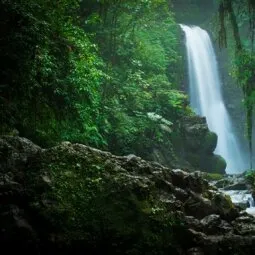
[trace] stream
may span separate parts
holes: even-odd
[[[250,190],[250,188],[247,184],[245,180],[244,174],[240,174],[242,175],[228,175],[223,178],[223,179],[216,181],[211,181],[210,184],[218,188],[219,190],[220,191],[226,195],[230,196],[232,203],[240,207],[248,213],[254,216],[255,216],[255,202]]]

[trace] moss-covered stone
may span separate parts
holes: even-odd
[[[173,242],[173,227],[178,225],[177,220],[173,213],[167,210],[166,204],[158,199],[155,183],[147,178],[128,171],[135,168],[139,159],[133,155],[127,157],[122,166],[110,153],[103,152],[78,144],[65,143],[41,153],[39,161],[30,166],[26,185],[30,188],[33,199],[29,206],[49,224],[50,228],[44,231],[48,232],[53,231],[55,236],[61,241],[62,245],[67,245],[67,249],[79,241],[83,248],[99,252],[103,250],[116,254],[142,254],[149,249],[152,254],[165,254],[174,251]],[[48,184],[45,188],[38,190],[42,180],[40,176],[47,176]]]
[[[189,163],[190,161],[191,165],[199,169],[201,166],[201,162],[200,164],[201,158],[199,154],[195,154],[195,153],[190,152],[186,154],[188,155],[186,156]]]
[[[218,219],[228,221],[228,226],[238,215],[238,211],[229,198],[212,189],[199,172],[189,173],[179,169],[172,170],[153,162],[148,162],[134,155],[130,155],[125,157],[117,156],[87,146],[65,142],[55,147],[44,150],[25,139],[16,137],[0,139],[0,155],[5,155],[1,158],[0,185],[0,223],[4,231],[0,232],[0,238],[3,242],[3,248],[14,247],[18,247],[27,254],[163,254],[188,254],[193,247],[200,247],[206,255],[212,242],[217,240],[219,234],[228,232],[228,237],[233,239],[237,236],[232,234],[234,228],[219,230],[208,235],[205,231],[207,225],[201,227],[200,221],[205,217],[215,214],[219,215]],[[221,243],[217,243],[215,253],[221,255],[228,254],[231,250],[231,246],[226,245],[226,237],[220,236]],[[239,235],[242,244],[253,248],[253,242],[248,241]],[[255,230],[255,222],[249,221],[250,233]]]
[[[249,184],[251,186],[253,197],[255,197],[255,169],[251,170],[250,170],[245,173],[245,178],[246,180]]]
[[[212,159],[212,171],[215,173],[224,174],[225,172],[225,171],[227,164],[224,158],[219,155],[215,155]]]
[[[204,178],[209,181],[221,181],[219,180],[223,179],[224,175],[223,174],[215,173],[203,173],[203,178]]]
[[[224,159],[221,158],[213,153],[217,145],[217,135],[209,130],[205,119],[198,116],[191,116],[183,118],[181,123],[182,129],[182,140],[183,148],[181,151],[181,156],[189,162],[191,166],[202,171],[216,173],[225,173],[225,168],[226,168]]]
[[[201,158],[201,165],[202,169],[206,169],[208,172],[213,173],[221,174],[225,174],[226,165],[227,165],[225,160],[219,155],[213,155],[209,156],[205,156]]]
[[[217,145],[217,141],[218,139],[217,135],[213,132],[208,132],[205,137],[204,143],[203,145],[203,149],[208,153],[213,153],[213,152],[215,149]]]
[[[234,219],[238,214],[238,212],[231,200],[230,196],[226,195],[223,195],[219,193],[215,193],[211,200],[213,204],[217,207],[219,212],[223,218],[227,218]]]

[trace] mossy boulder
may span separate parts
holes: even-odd
[[[134,155],[118,156],[83,145],[65,142],[55,147],[47,149],[42,149],[26,139],[17,137],[1,137],[0,142],[1,169],[0,174],[0,214],[2,249],[8,249],[9,253],[14,253],[16,247],[27,254],[154,254],[187,254],[197,246],[206,255],[212,244],[215,244],[215,254],[223,255],[231,252],[231,245],[227,244],[225,234],[232,240],[237,237],[241,240],[238,247],[254,247],[255,241],[247,240],[240,235],[233,234],[233,228],[214,231],[207,235],[207,223],[200,223],[206,216],[218,214],[219,222],[225,220],[228,225],[239,216],[238,210],[226,196],[211,187],[199,172],[189,173],[180,169],[170,169],[153,162],[148,162]],[[255,229],[255,222],[248,220],[251,230]]]
[[[255,169],[252,169],[245,172],[245,179],[250,186],[251,191],[254,198],[255,198]]]
[[[200,155],[195,153],[189,152],[188,152],[186,156],[187,161],[190,162],[191,165],[197,169],[201,169],[201,162],[200,164],[201,159]]]
[[[165,254],[176,252],[175,241],[173,236],[174,230],[180,228],[179,216],[173,212],[177,209],[174,199],[169,205],[169,200],[162,197],[163,191],[159,193],[157,185],[163,177],[163,172],[155,173],[155,180],[153,172],[162,171],[168,172],[161,166],[154,163],[149,164],[140,158],[133,155],[125,157],[120,157],[82,145],[65,142],[58,146],[44,150],[25,139],[16,137],[6,137],[0,140],[1,170],[0,180],[5,180],[8,184],[0,184],[0,199],[7,204],[0,209],[0,222],[6,221],[5,230],[0,236],[1,240],[5,240],[6,245],[11,244],[17,244],[16,233],[21,233],[19,229],[27,233],[20,240],[26,244],[31,243],[28,250],[36,254],[41,254],[41,250],[35,251],[39,239],[40,241],[40,249],[44,249],[44,254],[60,254],[70,254],[76,251],[90,254],[99,254],[103,251],[109,254],[143,254],[148,250],[153,254]],[[3,217],[6,213],[8,220]],[[170,205],[173,210],[168,210]]]
[[[212,157],[211,162],[212,168],[212,172],[222,174],[226,173],[225,172],[225,171],[227,164],[225,160],[222,156],[218,155],[214,155],[214,157]]]
[[[217,135],[213,132],[208,132],[205,137],[204,143],[202,147],[203,147],[203,151],[204,150],[208,153],[213,153],[217,145],[217,141],[218,139]]]
[[[203,174],[203,178],[204,178],[210,182],[211,181],[219,181],[223,179],[224,177],[224,175],[223,174],[213,173],[208,173],[204,172]]]
[[[217,145],[217,139],[218,141],[217,135],[209,130],[205,118],[197,116],[190,116],[182,119],[181,123],[183,135],[183,145],[184,149],[183,150],[182,155],[191,165],[193,167],[202,171],[213,173],[217,173],[224,174],[225,172],[226,164],[225,160],[221,157],[213,153]]]
[[[181,120],[181,124],[182,130],[183,140],[185,144],[186,150],[192,150],[194,153],[199,152],[203,150],[203,146],[205,139],[205,138],[209,131],[206,121],[206,119],[198,116],[188,116],[190,117],[186,117]]]
[[[218,138],[215,133],[210,131],[206,122],[206,118],[194,115],[182,117],[177,123],[171,122],[161,116],[154,113],[148,113],[148,117],[153,123],[155,128],[153,133],[160,139],[155,139],[150,148],[141,147],[140,150],[136,150],[138,154],[147,160],[152,160],[169,167],[174,168],[181,168],[191,172],[199,170],[207,172],[221,173],[225,173],[224,160],[213,154],[216,147]]]
[[[202,169],[206,169],[208,171],[206,172],[221,174],[225,174],[225,170],[227,165],[225,160],[224,159],[224,158],[219,155],[218,155],[212,154],[214,155],[206,156],[201,157],[201,165]]]

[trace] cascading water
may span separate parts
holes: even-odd
[[[192,26],[180,25],[185,34],[186,38],[186,45],[188,61],[189,80],[190,98],[191,106],[197,114],[206,117],[209,129],[218,135],[218,143],[215,152],[220,155],[226,160],[227,164],[226,173],[239,173],[246,169],[246,165],[239,145],[237,139],[234,134],[229,115],[224,104],[221,92],[221,86],[216,58],[213,46],[208,33],[204,30],[196,26]]]
[[[246,207],[246,212],[250,214],[255,216],[255,203],[251,193],[247,190],[227,190],[221,189],[222,192],[230,197],[233,203],[240,206],[241,205],[245,205],[246,203],[247,209]]]

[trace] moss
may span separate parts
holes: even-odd
[[[219,213],[224,217],[229,217],[231,218],[236,212],[234,204],[233,204],[230,196],[221,194],[222,193],[218,193],[213,195],[211,200],[214,205],[218,208]]]
[[[227,179],[222,179],[220,180],[214,185],[218,188],[225,188],[225,187],[230,185],[233,184],[232,181],[231,181]]]
[[[41,164],[31,166],[29,174],[30,178],[28,184],[35,192],[34,187],[38,187],[41,180],[40,176],[46,174],[50,181],[46,187],[30,195],[33,199],[30,205],[37,214],[47,222],[51,229],[43,229],[43,231],[52,232],[62,241],[63,245],[73,245],[73,243],[78,241],[90,249],[97,251],[97,249],[104,249],[111,253],[118,254],[143,254],[150,249],[151,254],[165,254],[170,253],[174,250],[173,245],[173,227],[177,225],[177,221],[170,211],[166,208],[164,204],[157,199],[156,188],[153,183],[149,184],[144,183],[144,180],[131,175],[120,169],[114,175],[110,174],[114,169],[113,161],[109,160],[104,161],[103,156],[99,156],[95,153],[88,156],[84,152],[80,154],[77,147],[75,151],[67,146],[49,150],[42,155]]]
[[[224,158],[218,155],[215,155],[212,161],[212,168],[214,173],[220,173],[218,174],[225,173],[226,166],[227,166],[226,162]]]
[[[245,177],[246,181],[250,184],[252,190],[252,194],[255,199],[255,169],[251,169],[253,170],[250,170],[245,173]]]
[[[208,153],[212,153],[215,149],[217,145],[217,141],[218,139],[217,135],[213,132],[208,132],[205,137],[204,143],[203,146],[203,150],[204,150]]]
[[[201,166],[202,168],[207,170],[209,173],[224,174],[225,174],[226,164],[226,162],[221,156],[217,155],[211,155],[209,156],[205,156],[201,158]]]
[[[200,168],[199,167],[201,166],[200,162],[201,160],[199,154],[192,153],[188,153],[187,156],[187,161],[191,163],[192,166]]]
[[[224,176],[223,174],[217,173],[204,173],[203,175],[203,179],[204,178],[209,181],[217,181],[221,180]]]

